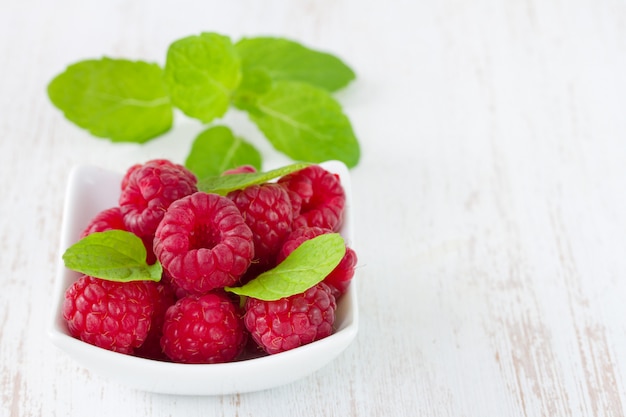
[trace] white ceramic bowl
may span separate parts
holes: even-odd
[[[66,192],[64,212],[51,318],[48,332],[52,342],[84,367],[110,380],[141,390],[153,392],[184,395],[216,395],[248,392],[268,389],[295,381],[319,369],[337,357],[355,338],[358,328],[358,311],[354,278],[348,291],[340,300],[336,314],[335,331],[331,336],[293,350],[273,355],[222,364],[180,364],[156,361],[113,352],[83,342],[70,336],[62,315],[64,292],[79,275],[65,268],[60,255],[77,240],[80,233],[95,214],[104,209],[117,205],[120,182],[123,174],[91,166],[79,166],[72,170]],[[345,165],[337,160],[319,164],[340,176],[347,198],[345,221],[340,232],[353,249],[352,237],[351,192],[349,173]]]

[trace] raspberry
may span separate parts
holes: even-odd
[[[183,289],[179,287],[176,283],[174,283],[169,273],[165,268],[162,272],[162,277],[160,282],[162,282],[170,287],[174,293],[175,299],[180,299],[190,294]]]
[[[90,222],[88,226],[84,229],[80,236],[81,239],[92,233],[113,230],[122,230],[127,231],[123,219],[120,208],[118,207],[113,207],[99,212]],[[147,255],[145,260],[149,264],[153,264],[156,260],[153,250],[153,242],[151,236],[145,236],[141,238],[145,246]]]
[[[119,207],[111,207],[100,212],[94,216],[88,225],[83,231],[80,236],[80,239],[92,233],[110,230],[126,230],[123,220],[123,216]]]
[[[67,289],[63,306],[63,316],[66,321],[71,335],[93,345],[106,349],[123,353],[130,354],[145,341],[148,333],[154,308],[149,292],[144,282],[138,281],[125,283],[108,281],[84,275]]]
[[[126,229],[141,237],[153,236],[156,229],[165,211],[172,202],[197,191],[197,179],[191,172],[182,166],[165,160],[151,160],[142,165],[135,165],[128,170],[122,181],[122,188],[119,203]]]
[[[171,203],[156,231],[154,242],[154,252],[175,285],[190,293],[203,294],[213,289],[235,284],[247,269],[254,255],[252,233],[236,206],[230,199],[214,194],[198,192]]]
[[[324,278],[323,282],[329,286],[334,296],[337,301],[346,291],[354,275],[354,271],[357,261],[357,256],[355,251],[346,246],[346,253],[336,267]],[[300,227],[292,232],[287,238],[277,256],[277,262],[280,263],[303,242],[325,233],[332,233],[332,230],[315,227]]]
[[[136,164],[130,167],[125,174],[121,182],[121,188],[122,190],[126,188],[131,177],[135,171],[141,168],[145,165],[150,165],[156,167],[169,167],[181,170],[184,176],[188,176],[190,180],[196,181],[194,175],[182,165],[174,163],[172,161],[165,159],[153,159],[148,161],[144,164]]]
[[[227,197],[233,201],[241,213],[246,223],[250,228],[253,234],[255,257],[255,263],[262,268],[274,266],[276,256],[281,247],[284,240],[291,231],[293,216],[291,203],[288,195],[284,188],[276,184],[265,183],[260,185],[255,185],[229,193]]]
[[[294,228],[302,226],[314,226],[326,228],[336,231],[341,225],[345,203],[345,194],[338,175],[330,173],[318,165],[312,165],[308,167],[280,178],[278,183],[286,187],[290,192],[293,207],[299,210],[294,213]]]
[[[166,355],[175,362],[192,363],[218,363],[232,361],[240,355],[246,343],[247,336],[239,310],[224,293],[209,293],[204,295],[190,295],[179,300],[167,310],[163,327],[163,335],[161,339],[161,346]]]
[[[340,262],[330,274],[323,281],[330,287],[337,301],[346,292],[354,275],[355,268],[358,259],[355,251],[349,247],[346,247],[346,253]]]
[[[245,308],[244,323],[255,342],[269,354],[273,354],[289,350],[323,338],[332,334],[336,307],[336,302],[329,287],[323,283],[319,283],[303,293],[273,301],[264,301],[252,298],[247,299]]]
[[[257,172],[256,168],[254,166],[250,165],[243,165],[238,167],[230,169],[229,169],[223,172],[222,175],[238,174],[245,173],[253,173]]]
[[[333,232],[332,230],[319,227],[302,226],[294,229],[285,240],[278,254],[277,259],[278,263],[282,262],[286,257],[305,241],[324,234]]]
[[[158,283],[149,281],[146,281],[145,284],[148,290],[154,309],[151,321],[150,329],[145,341],[140,347],[135,350],[135,355],[149,359],[162,360],[168,360],[161,348],[160,343],[161,335],[167,309],[176,302],[175,291],[173,287],[162,281]]]

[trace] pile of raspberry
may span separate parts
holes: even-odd
[[[337,232],[341,226],[346,202],[345,193],[338,176],[315,164],[273,181],[234,191],[225,196],[198,191],[196,176],[183,166],[164,159],[155,159],[129,168],[122,179],[118,205],[98,213],[83,231],[80,237],[109,230],[126,230],[141,238],[146,248],[148,263],[160,262],[164,270],[160,282],[148,281],[116,282],[83,275],[66,290],[62,313],[72,336],[105,349],[151,359],[184,363],[220,363],[286,351],[332,335],[337,302],[348,289],[358,257],[349,246],[337,267],[321,282],[302,293],[272,301],[237,296],[225,291],[224,287],[242,285],[280,263],[303,242],[322,234]],[[255,171],[252,167],[245,166],[222,173],[226,175]]]

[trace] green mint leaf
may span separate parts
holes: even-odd
[[[252,70],[244,72],[240,85],[234,93],[232,99],[234,106],[242,110],[250,110],[253,106],[259,96],[264,94],[269,91],[272,85],[272,81],[268,74],[265,71],[257,69],[252,69]]]
[[[264,37],[242,38],[235,46],[242,60],[242,65],[245,73],[252,70],[265,70],[272,80],[284,80],[299,81],[311,84],[329,91],[335,91],[345,86],[356,77],[354,72],[339,58],[328,53],[317,51],[306,47],[298,43],[284,38]]]
[[[267,301],[271,301],[301,293],[320,282],[338,265],[345,253],[346,249],[344,240],[338,233],[322,234],[304,242],[297,248],[282,262],[274,268],[261,274],[241,287],[227,287],[226,290],[239,295],[251,297]]]
[[[261,155],[253,146],[239,137],[234,136],[231,130],[225,126],[214,126],[204,131],[197,136],[193,143],[190,151],[185,162],[185,166],[193,172],[199,178],[221,175],[225,170],[237,167],[243,165],[252,165],[258,170],[261,166]]]
[[[225,195],[232,191],[245,188],[252,185],[264,183],[302,169],[310,165],[309,163],[296,163],[265,172],[233,174],[218,176],[207,177],[198,181],[198,190],[204,192]]]
[[[146,249],[141,239],[130,232],[119,230],[108,230],[110,231],[92,233],[68,248],[62,256],[66,267],[84,274],[99,278],[113,281],[124,282],[140,280],[160,281],[162,272],[162,266],[158,261],[149,266],[146,261]]]
[[[172,99],[172,103],[190,117],[198,119],[206,123],[225,114],[230,104],[231,93],[238,86],[241,76],[240,61],[231,40],[227,37],[214,33],[203,33],[199,35],[190,36],[173,42],[168,49],[165,68],[165,77]]]
[[[274,147],[294,160],[307,161],[317,163],[329,160],[340,160],[350,168],[356,166],[360,157],[360,147],[349,120],[342,110],[340,105],[328,92],[304,83],[285,81],[274,82],[272,89],[267,93],[258,97],[255,103],[248,110],[249,117],[257,125]]]
[[[86,60],[68,66],[64,72],[56,76],[49,84],[47,89],[48,95],[53,104],[63,112],[66,118],[80,127],[89,130],[94,136],[108,138],[116,142],[132,142],[143,143],[169,130],[173,122],[173,112],[163,79],[162,69],[158,65],[141,61],[132,61],[121,59],[104,58],[97,60]]]

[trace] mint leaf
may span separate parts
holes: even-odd
[[[228,287],[224,289],[236,294],[268,301],[276,300],[303,292],[320,282],[337,266],[345,254],[346,249],[344,240],[338,233],[322,234],[304,242],[297,248],[282,262],[274,268],[261,274],[241,287]]]
[[[64,72],[56,76],[49,84],[47,89],[48,95],[53,104],[62,111],[67,119],[98,137],[108,138],[116,142],[132,142],[143,143],[169,130],[172,126],[173,116],[172,108],[162,77],[162,70],[158,65],[140,61],[132,61],[121,59],[104,58],[97,60],[86,60],[68,66]]]
[[[238,86],[241,76],[239,59],[229,38],[215,33],[203,33],[196,36],[190,36],[173,42],[168,49],[165,70],[165,77],[172,99],[172,103],[190,117],[198,119],[206,123],[225,114],[229,107],[231,92]]]
[[[202,178],[219,175],[228,169],[235,168],[242,165],[251,165],[258,169],[261,167],[261,155],[253,146],[239,137],[234,136],[231,130],[225,126],[214,126],[200,133],[193,142],[191,150],[185,162],[185,166],[193,172],[198,178]]]
[[[146,261],[146,249],[141,239],[130,232],[118,230],[108,230],[110,231],[92,233],[68,248],[62,256],[66,267],[84,274],[103,279],[121,282],[144,280],[160,281],[162,270],[161,264],[157,261],[154,265],[148,265]]]
[[[335,56],[308,48],[298,43],[284,38],[266,37],[256,37],[252,38],[243,38],[234,45],[242,60],[242,65],[244,73],[254,70],[264,70],[272,80],[284,80],[299,81],[311,84],[329,91],[335,91],[343,87],[355,78],[354,72],[345,63]]]
[[[340,105],[328,92],[304,83],[285,81],[277,81],[269,92],[258,97],[255,103],[248,109],[249,117],[260,129],[276,149],[294,160],[307,161],[316,163],[334,159],[342,161],[349,167],[357,166],[360,156],[360,148],[349,120],[343,113]]]
[[[268,74],[265,71],[257,69],[252,69],[244,73],[240,85],[234,93],[232,98],[232,102],[234,106],[242,110],[251,110],[258,97],[269,91],[272,85],[272,81]]]
[[[265,183],[271,180],[305,168],[311,164],[308,163],[296,163],[265,172],[233,174],[205,178],[198,181],[198,190],[204,192],[225,195],[232,191],[245,188],[252,185]]]

